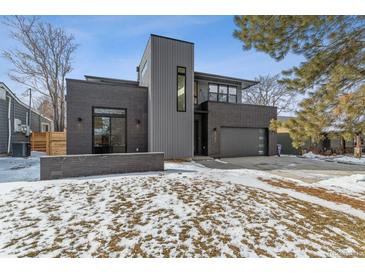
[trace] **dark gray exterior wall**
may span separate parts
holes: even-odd
[[[164,151],[166,159],[181,158],[193,158],[193,87],[194,55],[194,44],[152,35],[150,39],[151,41],[151,81],[149,87],[149,138],[149,151]],[[186,112],[177,112],[177,67],[181,66],[186,68]]]
[[[277,109],[273,107],[242,104],[234,104],[218,102],[205,102],[202,107],[208,111],[207,142],[207,155],[214,157],[220,157],[220,143],[221,127],[231,127],[254,128],[269,128],[271,118],[272,119],[276,119],[277,115]],[[277,137],[276,133],[268,130],[268,155],[275,155],[276,151]],[[215,134],[213,129],[217,129]]]
[[[102,83],[86,81],[67,79],[67,154],[92,154],[92,107],[127,108],[127,152],[145,152],[148,150],[147,141],[147,88],[130,85]],[[83,120],[81,122],[77,121],[79,117]],[[137,120],[142,122],[137,126]]]
[[[42,157],[40,161],[40,176],[41,180],[59,179],[63,178],[72,177],[87,176],[124,173],[154,171],[164,171],[164,158],[163,153],[116,153],[114,154],[99,154],[55,156]]]

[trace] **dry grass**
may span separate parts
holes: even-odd
[[[69,184],[32,192],[20,188],[8,196],[0,198],[0,221],[2,237],[6,239],[0,246],[0,254],[21,257],[174,257],[249,257],[253,256],[266,257],[365,257],[365,222],[358,218],[307,202],[298,200],[283,194],[277,194],[253,188],[200,178],[167,179],[162,176],[144,178],[132,178],[128,181],[122,181],[75,184]],[[323,190],[310,190],[281,181],[265,181],[269,184],[302,192],[335,202],[348,204],[362,210],[363,203],[347,197],[329,195]],[[25,200],[27,204],[20,204]]]
[[[262,181],[274,186],[278,187],[291,189],[296,191],[318,197],[325,200],[341,204],[346,204],[356,209],[360,210],[365,211],[365,201],[342,194],[335,193],[327,190],[323,188],[318,188],[307,186],[298,185],[295,183],[277,179],[268,179],[258,178]]]

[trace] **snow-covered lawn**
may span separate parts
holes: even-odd
[[[286,181],[282,178],[268,173],[251,170],[220,170],[205,168],[194,163],[169,163],[165,165],[167,171],[159,173],[132,174],[102,178],[83,178],[29,183],[25,182],[0,184],[0,256],[79,257],[252,257],[260,256],[275,257],[365,257],[365,212],[363,208],[365,195],[361,190],[356,191],[357,204],[345,199],[343,203],[326,195],[300,190],[312,187],[298,181]],[[317,188],[327,187],[330,195],[334,184],[326,183]],[[350,192],[348,199],[356,199]],[[344,196],[349,187],[341,192]]]
[[[342,155],[332,156],[327,156],[311,153],[313,152],[310,152],[303,154],[302,157],[312,159],[316,159],[330,161],[335,162],[348,164],[365,165],[365,157],[360,158],[356,158],[351,156]]]
[[[40,152],[32,152],[32,156],[27,158],[9,157],[0,157],[0,183],[4,182],[21,181],[35,181],[39,180],[40,174],[39,168],[40,164],[40,157],[47,154]]]

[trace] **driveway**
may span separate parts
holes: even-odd
[[[329,179],[338,176],[346,176],[354,174],[365,174],[365,166],[349,164],[344,164],[315,159],[310,159],[294,156],[281,156],[283,157],[271,156],[267,157],[261,156],[256,157],[247,157],[227,158],[223,158],[219,160],[207,159],[198,161],[199,163],[211,168],[226,169],[236,169],[240,168],[266,171],[275,175],[297,179],[310,183],[316,182],[320,180]]]

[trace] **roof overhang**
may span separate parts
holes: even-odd
[[[233,84],[240,84],[242,87],[242,89],[245,89],[250,87],[259,83],[258,81],[250,80],[239,78],[214,74],[206,73],[196,71],[195,70],[194,75],[195,78],[209,81],[218,81],[225,82]]]

